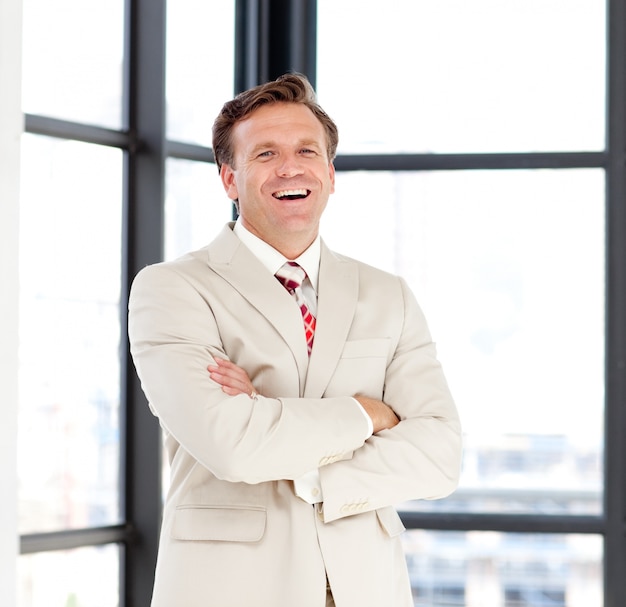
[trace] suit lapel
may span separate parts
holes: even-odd
[[[319,279],[318,284],[317,321],[313,350],[310,358],[304,393],[305,397],[321,397],[335,370],[342,353],[356,309],[359,285],[358,280],[358,268],[354,261],[339,258],[326,247],[322,241]]]
[[[293,305],[293,299],[280,283],[267,270],[232,231],[232,224],[228,224],[208,247],[208,265],[246,299],[278,332],[292,351],[300,376],[300,386],[304,384],[308,362],[306,343],[303,337],[302,317],[297,307]]]

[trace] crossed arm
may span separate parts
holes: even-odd
[[[216,365],[209,365],[207,369],[211,378],[222,387],[223,392],[231,396],[242,394],[254,395],[256,392],[245,370],[230,361],[222,359],[216,359]],[[391,408],[382,401],[360,395],[354,395],[355,400],[359,403],[372,421],[374,434],[382,430],[391,428],[399,423],[399,419]]]

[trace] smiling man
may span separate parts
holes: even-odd
[[[172,478],[165,505],[152,607],[240,607],[253,604],[263,607],[410,607],[411,590],[399,536],[404,527],[392,505],[411,499],[434,499],[448,495],[458,483],[461,453],[460,423],[423,316],[404,280],[328,250],[319,236],[319,221],[335,186],[336,126],[317,103],[309,82],[300,75],[290,74],[242,93],[224,105],[213,127],[213,147],[224,190],[236,204],[240,215],[208,246],[172,262],[146,267],[135,278],[130,298],[129,335],[136,368],[151,407],[163,427]]]

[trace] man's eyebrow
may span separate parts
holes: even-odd
[[[252,156],[256,155],[259,151],[270,149],[276,146],[275,142],[270,141],[266,141],[268,142],[263,142],[256,145],[250,150],[249,154]]]
[[[252,157],[259,153],[259,152],[278,147],[279,144],[274,141],[269,140],[264,142],[256,144],[250,151],[249,154]],[[300,140],[296,143],[295,147],[312,147],[320,149],[324,149],[324,146],[320,142],[313,138],[308,138]]]
[[[304,139],[306,140],[301,140],[298,144],[298,146],[305,146],[322,148],[323,147],[318,140],[314,139]]]

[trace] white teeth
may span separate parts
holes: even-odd
[[[282,198],[292,196],[290,197],[297,196],[306,196],[308,192],[306,189],[296,189],[292,190],[284,190],[276,192],[274,195],[277,198]]]

